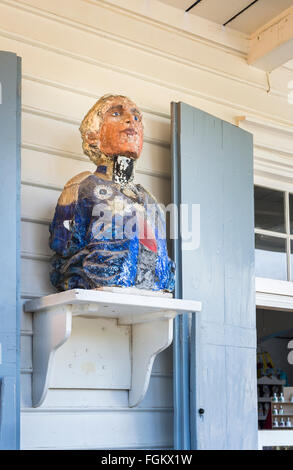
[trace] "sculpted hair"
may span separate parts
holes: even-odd
[[[111,106],[112,102],[117,98],[120,98],[132,102],[132,100],[126,96],[120,95],[106,94],[99,99],[88,112],[84,118],[81,124],[79,129],[82,137],[82,147],[85,154],[97,165],[101,154],[101,152],[98,145],[94,146],[89,144],[86,138],[86,134],[92,132],[99,132],[103,119],[104,115]]]

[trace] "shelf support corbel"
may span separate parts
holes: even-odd
[[[153,363],[156,356],[158,354],[165,349],[172,343],[173,335],[173,319],[168,319],[166,320],[162,320],[152,321],[148,323],[141,323],[132,325],[132,381],[131,388],[129,391],[129,407],[135,407],[142,401],[147,391],[150,379]]]
[[[71,305],[61,306],[53,308],[48,311],[41,311],[34,314],[33,321],[33,372],[32,397],[33,407],[39,407],[43,402],[46,396],[48,389],[54,355],[57,349],[63,345],[70,336],[72,327],[72,320]]]

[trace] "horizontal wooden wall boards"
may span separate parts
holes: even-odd
[[[252,133],[254,137],[254,164],[255,184],[291,192],[292,191],[293,177],[293,127],[273,120],[268,120],[257,117],[259,116],[246,115],[235,118],[238,126],[247,131]]]

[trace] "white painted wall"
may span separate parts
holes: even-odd
[[[251,115],[263,120],[271,120],[274,125],[292,126],[293,106],[288,104],[288,82],[293,79],[293,69],[283,67],[270,76],[270,92],[266,73],[246,65],[247,39],[243,34],[233,34],[201,18],[179,15],[177,10],[154,0],[17,0],[0,0],[0,49],[18,53],[23,59],[22,197],[22,301],[53,292],[48,279],[48,225],[61,190],[66,181],[79,172],[94,168],[82,153],[78,126],[85,113],[102,94],[110,92],[126,94],[136,101],[144,113],[145,125],[145,141],[143,154],[138,166],[137,179],[161,201],[166,203],[170,202],[170,101],[183,101],[236,124],[236,116]],[[38,409],[31,409],[32,337],[32,324],[30,315],[22,315],[22,448],[161,448],[172,447],[172,350],[162,353],[156,361],[148,394],[138,409],[127,408],[127,391],[65,390],[51,389],[43,406]],[[268,149],[260,149],[262,158],[267,162],[273,151],[273,145]]]

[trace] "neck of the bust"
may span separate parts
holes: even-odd
[[[101,154],[98,159],[96,172],[97,176],[108,181],[112,181],[122,186],[125,186],[133,180],[134,176],[134,160],[128,157],[123,156],[119,156],[109,157],[103,154]]]

